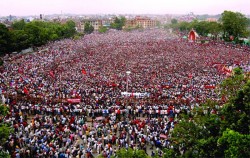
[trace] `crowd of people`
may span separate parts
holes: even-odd
[[[14,157],[43,157],[47,156],[53,158],[86,157],[101,154],[105,157],[115,155],[117,150],[123,148],[143,149],[147,152],[149,146],[151,151],[158,150],[157,154],[162,155],[161,149],[165,147],[171,147],[171,132],[178,123],[178,114],[184,112],[189,113],[194,108],[209,99],[220,102],[222,98],[214,91],[224,78],[231,74],[232,68],[240,66],[246,72],[250,71],[250,52],[248,47],[235,47],[218,42],[212,42],[205,44],[186,41],[161,29],[152,29],[154,30],[125,32],[112,30],[104,34],[94,33],[87,35],[78,40],[67,39],[53,42],[39,48],[36,52],[27,54],[8,55],[4,56],[4,69],[0,76],[0,89],[2,96],[2,101],[10,107],[10,114],[4,119],[14,127],[14,133],[10,135],[8,140],[3,146]],[[146,93],[148,95],[133,95]],[[130,95],[123,96],[124,92]],[[216,113],[216,108],[212,111]]]

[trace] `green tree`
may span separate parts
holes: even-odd
[[[10,30],[11,38],[11,47],[12,51],[20,51],[29,47],[30,46],[29,35],[23,30],[12,30],[11,32]]]
[[[117,157],[120,158],[133,158],[133,150],[131,148],[125,149],[126,148],[121,148],[121,149],[117,151]]]
[[[192,28],[194,28],[197,33],[202,36],[206,36],[209,32],[209,28],[208,25],[209,27],[209,22],[205,21],[198,22],[196,19],[195,21],[194,21],[190,24]]]
[[[24,30],[26,24],[23,18],[22,20],[16,21],[12,24],[12,28],[15,30]]]
[[[89,34],[93,32],[94,31],[94,27],[88,22],[87,21],[84,25],[84,33]]]
[[[48,27],[43,27],[45,28],[41,28],[40,35],[40,37],[41,43],[45,44],[49,41],[57,39],[58,37],[54,32],[53,30]],[[71,37],[70,35],[69,37]]]
[[[196,107],[189,113],[184,113],[180,115],[178,120],[180,120],[175,126],[170,140],[172,148],[166,149],[164,157],[249,157],[249,153],[248,151],[249,145],[250,117],[249,113],[250,109],[250,80],[243,75],[242,69],[236,67],[232,76],[228,78],[224,81],[219,89],[221,94],[225,95],[227,99],[227,103],[226,103],[220,107],[217,102],[209,100],[204,104],[202,106]],[[212,111],[218,111],[215,113]]]
[[[8,52],[9,52],[10,42],[10,34],[7,27],[3,24],[0,23],[0,55],[2,55]]]
[[[233,74],[232,76],[227,78],[221,83],[220,88],[220,92],[222,96],[226,96],[228,98],[232,98],[236,96],[238,91],[238,90],[242,89],[245,83],[246,83],[246,79],[244,77],[243,70],[239,67],[234,69],[232,74]]]
[[[9,153],[1,151],[0,152],[0,157],[3,158],[11,158],[11,155],[10,157]]]
[[[215,114],[211,114],[211,110],[215,103],[213,102],[209,102],[204,105],[193,110],[193,112],[189,114],[182,114],[179,122],[176,126],[172,134],[171,142],[172,142],[173,149],[167,149],[165,152],[166,157],[170,155],[177,157],[216,157],[221,156],[221,153],[217,146],[217,142],[219,131],[220,120],[219,116]],[[206,152],[209,150],[210,152]]]
[[[27,23],[26,24],[24,20],[19,20],[21,21],[15,21],[12,25],[12,29],[8,30],[5,25],[1,24],[0,25],[0,55],[3,54],[8,53],[12,51],[19,51],[23,49],[25,49],[31,46],[40,46],[47,43],[48,41],[52,41],[60,39],[74,37],[75,33],[76,35],[75,25],[74,21],[70,20],[63,24],[52,22],[34,21]]]
[[[178,29],[182,32],[187,33],[192,29],[194,29],[198,34],[202,36],[206,36],[210,33],[216,38],[217,38],[219,34],[222,30],[222,25],[216,22],[212,22],[202,21],[195,20],[191,22],[184,22],[176,23],[171,21],[170,27],[174,29]]]
[[[119,30],[123,30],[122,29],[124,25],[125,27],[126,19],[125,17],[119,17],[121,18],[115,17],[115,19],[113,23],[111,23],[111,28]]]
[[[149,158],[149,157],[145,152],[144,150],[134,150],[131,148],[125,149],[127,148],[122,148],[116,152],[116,156],[112,155],[114,156],[111,156],[111,158]],[[103,158],[103,155],[98,155],[98,158]]]
[[[222,130],[226,130],[228,128],[236,131],[240,133],[241,134],[249,134],[250,130],[250,114],[249,116],[250,108],[250,80],[248,80],[248,81],[244,86],[244,87],[237,92],[236,96],[229,100],[229,102],[225,104],[223,110],[222,109],[222,114],[224,118],[222,126],[221,125]]]
[[[108,29],[107,27],[103,26],[102,26],[97,30],[101,33],[105,33]]]
[[[213,38],[217,39],[219,34],[222,32],[222,25],[220,23],[216,22],[210,22],[208,23],[209,25],[208,24],[209,33],[210,33],[215,37]]]
[[[245,37],[247,36],[249,32],[247,30],[248,21],[246,17],[242,14],[238,12],[226,11],[224,11],[221,18],[222,26],[224,33],[224,37],[229,38],[229,36],[233,36],[237,39],[236,40],[240,37]]]
[[[24,31],[28,34],[29,38],[29,42],[33,45],[35,46],[39,46],[43,44],[41,38],[41,27],[38,26],[36,22],[32,22],[27,24],[26,25],[24,29]]]
[[[68,20],[64,26],[63,24],[63,29],[64,27],[63,31],[64,37],[67,38],[71,37],[75,35],[76,31],[75,26],[76,28],[75,22],[71,20],[69,20],[69,22]]]
[[[248,28],[250,25],[250,17],[249,19],[248,17],[247,22]]]
[[[62,25],[59,23],[55,23],[49,22],[51,23],[47,23],[49,24],[47,25],[50,31],[49,34],[50,34],[49,39],[53,41],[56,40],[64,38],[63,35],[64,31],[63,33],[63,25]]]
[[[221,145],[224,150],[224,156],[230,158],[228,157],[233,158],[237,157],[244,158],[250,157],[250,135],[248,134],[246,135],[238,133],[240,132],[236,132],[233,130],[228,129],[222,133],[224,134],[219,138],[218,143],[220,147]]]
[[[5,143],[11,133],[11,131],[12,131],[10,126],[6,124],[0,124],[0,136],[1,134],[0,141],[1,141],[0,143],[2,146],[4,142]]]
[[[182,22],[178,23],[179,30],[183,32],[188,33],[189,31],[192,27],[191,28],[190,23],[186,22]]]
[[[7,115],[9,110],[8,107],[1,104],[0,105],[0,124],[2,119],[3,119],[3,117]]]
[[[134,150],[134,156],[132,157],[137,158],[148,158],[149,157],[144,150]]]
[[[171,19],[171,24],[177,24],[178,23],[177,19],[173,18],[175,19]]]
[[[176,157],[176,153],[173,149],[165,148],[164,150],[163,148],[164,156],[162,157],[167,158],[175,158]]]
[[[9,108],[7,106],[0,104],[0,137],[1,135],[0,140],[0,146],[2,147],[3,145],[7,140],[9,136],[13,131],[12,127],[4,122],[3,119],[8,113],[9,112]],[[10,155],[6,152],[4,150],[0,150],[0,157],[10,157]]]

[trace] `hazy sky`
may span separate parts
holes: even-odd
[[[97,14],[102,13],[106,14],[111,13],[120,13],[145,14],[149,13],[154,14],[186,14],[190,12],[194,12],[196,14],[219,14],[226,10],[236,11],[240,12],[244,14],[250,14],[250,0],[0,0],[0,16],[13,15],[32,15],[62,13],[89,14]]]

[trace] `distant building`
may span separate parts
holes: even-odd
[[[87,19],[74,21],[76,22],[76,30],[79,32],[83,32],[84,30],[84,26],[86,22],[88,22],[93,26],[95,31],[97,31],[101,26],[105,26],[105,27],[109,28],[114,21],[114,18],[110,18],[105,18],[101,19],[97,18],[98,19],[92,18],[94,19]],[[151,28],[156,27],[159,22],[159,21],[151,19],[147,17],[146,17],[137,16],[132,19],[126,19],[125,28],[133,28],[137,27],[146,28]]]
[[[217,19],[215,18],[207,18],[206,21],[211,22],[217,22]]]
[[[98,30],[102,25],[102,20],[98,20],[94,19],[93,20],[89,20],[91,26],[92,25],[94,28],[94,30]]]
[[[136,22],[140,27],[145,28],[152,28],[157,26],[157,21],[155,20],[149,19],[151,18],[136,16],[138,17],[135,17]]]
[[[126,21],[125,28],[134,28],[138,26],[139,26],[136,20],[134,19],[127,19]]]
[[[198,18],[193,14],[195,13],[192,12],[186,15],[184,15],[178,18],[178,21],[190,22]]]
[[[110,18],[108,19],[103,19],[102,22],[102,26],[108,27],[108,28],[112,25],[110,24],[114,22],[114,18]]]
[[[84,31],[84,27],[85,23],[89,22],[91,26],[92,25],[93,26],[95,31],[99,29],[102,25],[102,20],[96,19],[87,19],[82,21],[81,21],[76,24],[77,30],[81,32]]]
[[[153,28],[157,26],[158,22],[157,20],[154,20],[147,17],[136,16],[134,19],[127,20],[125,26],[126,28],[133,27],[131,28],[135,27],[148,28]]]

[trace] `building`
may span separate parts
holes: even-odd
[[[76,25],[77,31],[81,32],[84,31],[84,27],[85,23],[89,22],[91,26],[92,25],[93,26],[95,31],[99,29],[102,25],[102,20],[94,19],[87,19],[80,21],[76,23]]]
[[[108,28],[112,25],[110,24],[114,22],[114,18],[110,18],[108,19],[103,19],[102,22],[102,26],[104,26]]]
[[[76,30],[79,32],[83,32],[84,30],[84,26],[86,22],[88,22],[93,26],[95,31],[97,31],[101,26],[105,26],[105,27],[109,28],[114,21],[114,18],[110,17],[108,18],[102,18],[104,19],[94,18],[77,20],[77,22],[75,19],[76,25]],[[156,27],[159,22],[159,21],[151,19],[152,18],[137,16],[131,19],[127,19],[125,24],[125,28],[134,28],[138,27],[145,28],[152,28]]]
[[[80,32],[84,31],[84,26],[86,22],[87,22],[91,23],[89,24],[93,26],[95,31],[96,31],[102,26],[110,26],[110,24],[112,21],[113,20],[105,19],[107,20],[93,19],[86,19],[79,22],[77,22],[76,26],[78,31]]]
[[[138,27],[138,24],[136,20],[134,19],[127,19],[125,24],[125,28],[133,28]]]
[[[134,19],[127,20],[125,26],[126,28],[130,28],[139,27],[146,29],[144,28],[153,28],[157,26],[158,22],[157,20],[154,20],[147,17],[136,16]]]
[[[94,19],[90,19],[92,20],[88,20],[88,21],[90,24],[91,25],[94,27],[94,30],[98,30],[102,25],[102,20]]]
[[[217,19],[215,18],[207,18],[206,21],[211,22],[217,22]]]
[[[136,22],[139,27],[146,28],[152,28],[157,26],[157,21],[155,20],[149,19],[151,18],[136,16],[138,17],[135,17]]]
[[[191,22],[196,19],[197,19],[196,14],[195,16],[193,12],[190,13],[186,15],[184,15],[178,18],[178,21],[184,22],[182,21],[187,22]]]

